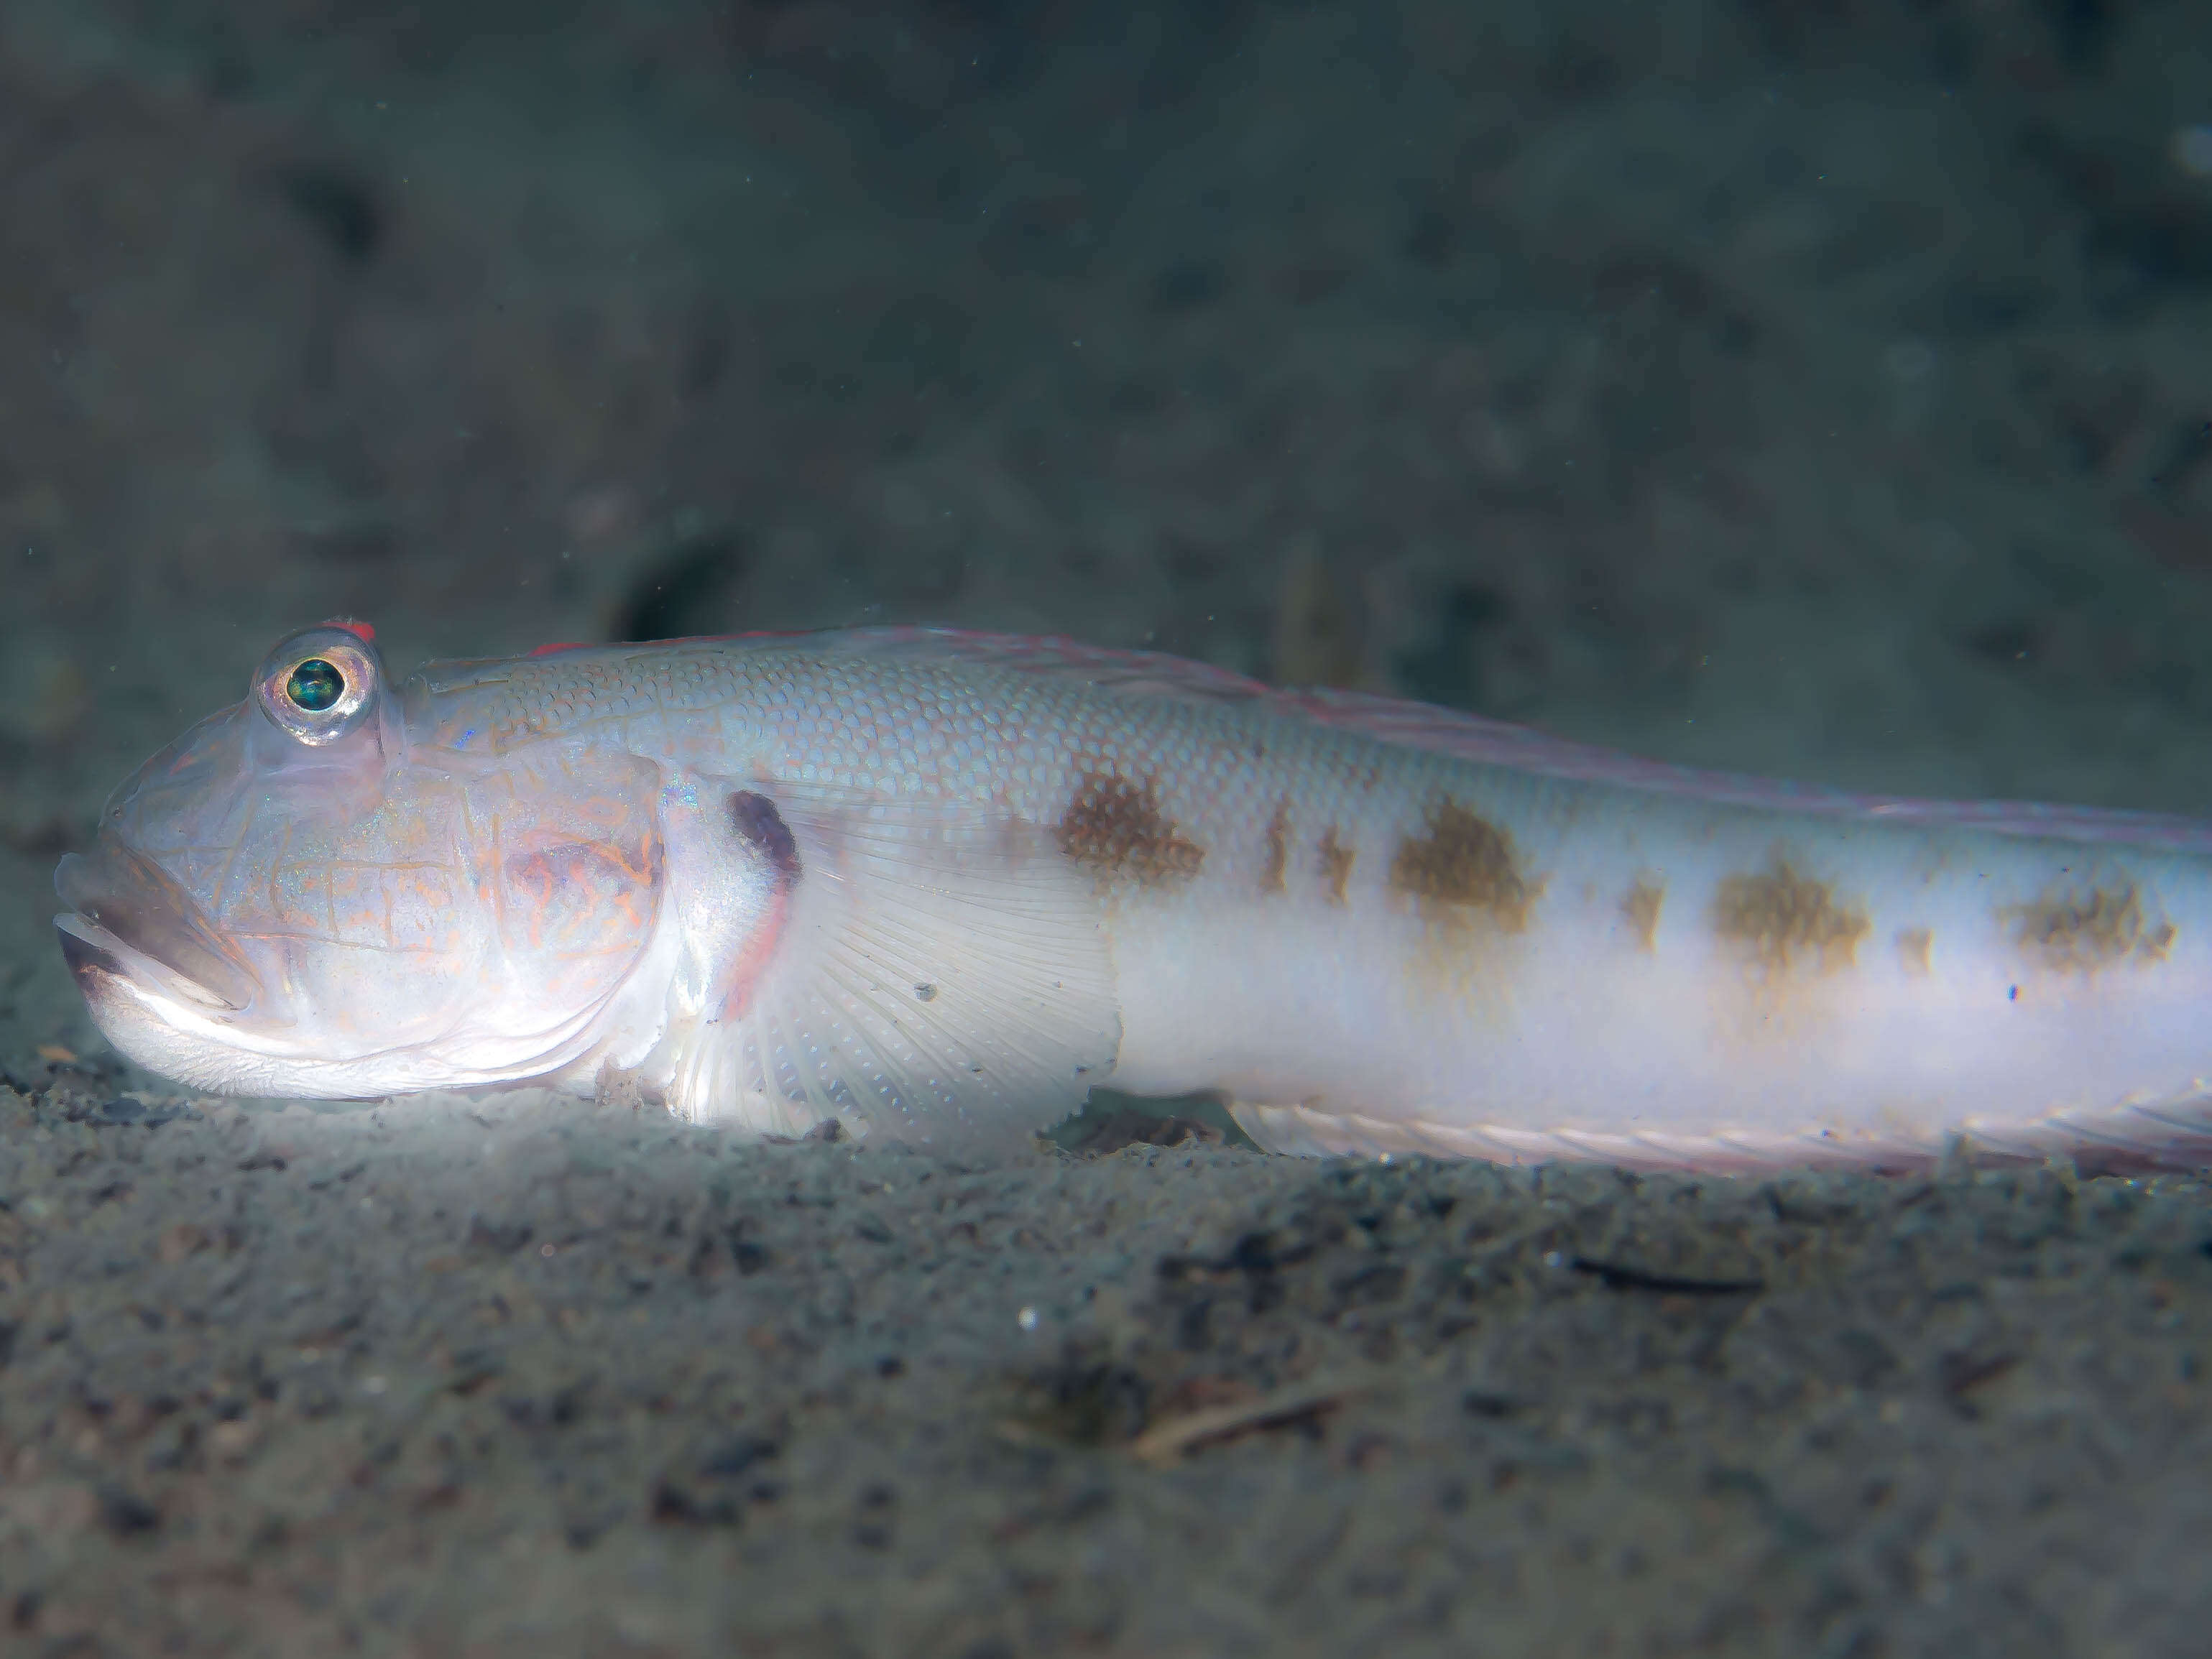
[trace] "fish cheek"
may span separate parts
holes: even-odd
[[[667,883],[667,854],[655,804],[659,776],[648,763],[588,767],[569,763],[512,770],[473,793],[473,827],[482,900],[488,904],[506,994],[556,1018],[574,1013],[616,990],[652,939]]]
[[[597,998],[612,988],[650,938],[665,884],[665,859],[660,836],[647,824],[631,837],[549,841],[506,853],[501,872],[500,939],[509,964],[527,961],[541,994],[562,1006]]]

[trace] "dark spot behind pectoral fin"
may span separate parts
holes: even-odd
[[[781,885],[787,888],[796,884],[803,871],[794,836],[772,800],[754,791],[736,791],[728,798],[729,821],[738,837],[758,854],[775,873]]]

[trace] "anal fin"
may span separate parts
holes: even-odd
[[[1231,1099],[1224,1103],[1237,1126],[1263,1151],[1290,1156],[1316,1157],[1370,1157],[1433,1153],[1437,1149],[1424,1141],[1414,1127],[1358,1114],[1321,1110],[1317,1101],[1279,1104]]]

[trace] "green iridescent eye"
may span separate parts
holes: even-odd
[[[345,740],[373,718],[378,707],[382,667],[365,633],[348,625],[327,624],[296,632],[284,639],[263,660],[252,680],[252,694],[263,715],[298,744],[318,749]]]
[[[285,684],[285,696],[295,706],[307,713],[320,713],[331,708],[343,695],[346,685],[343,673],[331,663],[320,658],[308,658],[294,668]]]

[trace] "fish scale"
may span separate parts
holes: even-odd
[[[1350,693],[1278,691],[1204,665],[1054,641],[911,629],[546,649],[520,659],[433,665],[389,687],[370,639],[331,624],[280,644],[243,703],[200,726],[118,791],[94,854],[63,866],[63,942],[101,1025],[126,1052],[203,1086],[350,1096],[532,1081],[639,1099],[741,1133],[798,1133],[834,1115],[853,1133],[947,1144],[1018,1137],[1063,1115],[1099,1084],[1144,1094],[1218,1093],[1260,1145],[1297,1153],[1411,1153],[1727,1169],[1808,1163],[1902,1164],[1959,1142],[2024,1158],[2092,1147],[2150,1159],[2197,1158],[2212,1140],[2203,1010],[2212,969],[2212,831],[2190,821],[2063,807],[1869,799],[1658,765],[1446,711]],[[350,940],[268,924],[205,884],[214,848],[232,867],[412,868],[419,901],[392,887],[387,937],[427,939],[402,972]],[[343,719],[285,701],[302,662],[335,663],[368,692]],[[458,792],[470,812],[425,811]]]

